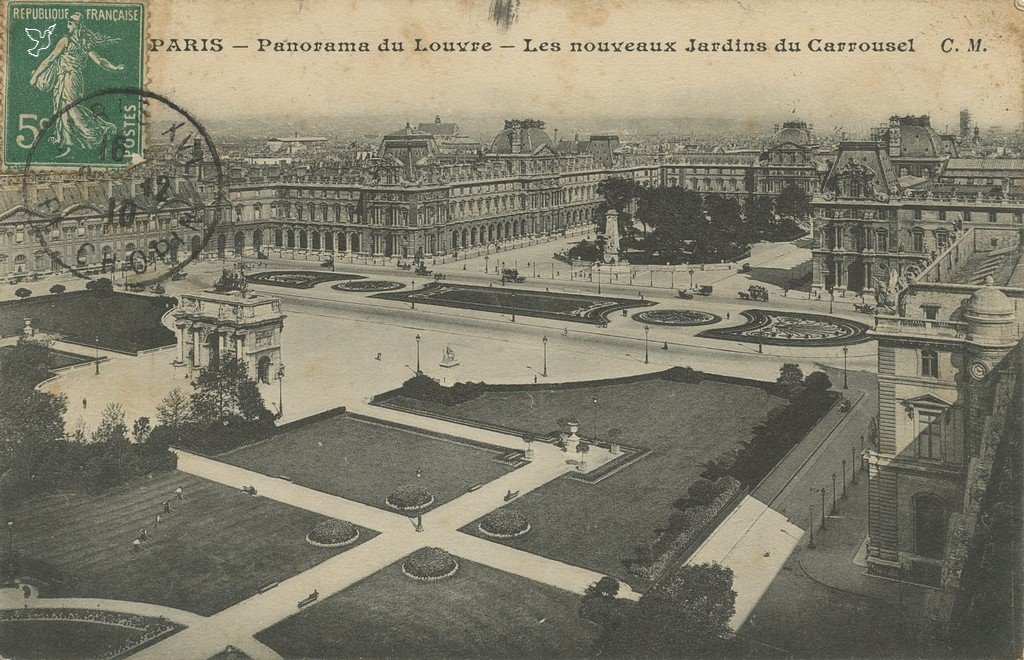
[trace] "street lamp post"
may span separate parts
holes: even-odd
[[[645,325],[644,327],[645,337],[645,364],[649,364],[649,326]]]
[[[835,515],[837,510],[836,495],[836,485],[837,475],[834,471],[831,476],[832,476],[832,504],[831,515]]]
[[[813,549],[816,547],[814,536],[814,531],[813,527],[814,521],[814,517],[813,502],[809,506],[809,520],[810,538],[808,548]]]
[[[847,462],[844,457],[842,461],[842,474],[843,478],[842,489],[842,498],[847,498],[846,473]]]
[[[278,414],[279,418],[283,416],[283,378],[285,371],[285,369],[283,365],[278,368],[277,377],[279,385],[279,397]]]
[[[489,260],[489,254],[485,256],[485,267],[484,272],[487,273],[489,272],[489,268],[488,264]]]
[[[543,371],[542,375],[546,378],[548,374],[547,371],[547,347],[548,339],[546,335],[544,335],[542,340],[543,344]]]
[[[511,295],[511,308],[512,312],[511,317],[511,322],[515,323],[515,295],[513,292]]]
[[[856,448],[851,445],[851,484],[857,484],[857,480],[858,464],[857,459]]]
[[[415,310],[415,300],[414,296],[415,290],[415,282],[413,279],[411,282],[411,289],[410,296],[411,308]]]
[[[416,366],[416,375],[420,375],[422,374],[420,358],[420,349],[421,337],[418,333],[415,338],[416,342],[416,359],[417,357]]]
[[[847,365],[849,347],[844,346],[842,350],[844,358],[843,383],[843,390],[848,389],[848,370]]]
[[[95,352],[95,375],[100,375],[99,352],[99,338],[97,335],[96,339]]]
[[[815,488],[811,489],[819,492],[821,496],[821,528],[824,529],[826,525],[826,508],[825,504],[826,490],[823,485],[820,485]]]
[[[690,268],[688,272],[689,272],[690,282],[690,289],[692,290],[694,287],[693,281],[693,277],[695,272],[694,269]]]

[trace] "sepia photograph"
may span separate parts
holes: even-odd
[[[1024,0],[869,0],[0,0],[0,659],[560,658],[1022,658],[1024,642]]]

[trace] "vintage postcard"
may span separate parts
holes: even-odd
[[[1021,658],[1024,648],[1024,2],[1016,0],[115,0],[0,0],[0,658],[661,658],[864,657]]]

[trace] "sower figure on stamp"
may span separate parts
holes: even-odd
[[[60,113],[53,125],[53,133],[49,139],[53,143],[63,148],[60,157],[66,156],[73,147],[96,148],[106,135],[117,134],[116,126],[95,113],[83,104],[64,110],[82,98],[85,90],[84,73],[88,59],[107,71],[121,71],[125,66],[114,64],[98,55],[93,49],[97,46],[119,42],[117,38],[100,35],[81,25],[82,15],[76,12],[68,18],[66,35],[60,38],[53,50],[39,65],[30,78],[30,84],[43,91],[53,92],[53,114]]]

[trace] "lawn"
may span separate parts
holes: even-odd
[[[64,368],[70,367],[92,362],[96,359],[94,356],[86,356],[50,348],[47,352],[48,361],[47,366],[51,373]],[[12,350],[13,346],[0,346],[0,362],[2,362],[5,356]]]
[[[141,480],[99,496],[68,495],[52,497],[0,512],[14,519],[13,540],[18,555],[56,564],[69,584],[68,595],[147,602],[209,615],[253,595],[260,585],[290,577],[319,563],[337,553],[338,549],[320,549],[305,542],[305,535],[324,517],[176,471],[151,479]],[[183,487],[184,501],[172,501],[172,513],[162,513],[163,523],[155,525],[155,517],[177,486]],[[140,553],[133,552],[131,544],[144,526],[150,538]],[[361,529],[361,542],[375,534]]]
[[[391,293],[382,293],[372,297],[491,312],[509,315],[519,315],[593,324],[601,324],[613,312],[628,308],[648,306],[654,304],[648,301],[561,293],[553,293],[499,286],[489,287],[433,282],[417,289]]]
[[[112,292],[77,291],[60,294],[32,297],[22,300],[0,302],[0,335],[4,337],[21,334],[25,318],[31,318],[34,329],[59,335],[67,341],[129,353],[175,344],[175,334],[160,323],[160,319],[174,304],[174,298],[158,296],[146,296]]]
[[[112,625],[71,621],[0,621],[0,656],[7,658],[43,659],[58,658],[94,658],[105,657],[139,633],[128,629]]]
[[[579,433],[583,438],[591,438],[596,427],[599,438],[617,437],[622,444],[651,448],[653,452],[595,485],[559,478],[507,505],[525,515],[532,526],[528,534],[502,543],[618,577],[638,587],[643,586],[626,570],[626,562],[636,557],[636,546],[652,541],[656,529],[662,528],[675,509],[673,503],[686,495],[688,486],[702,473],[701,464],[748,439],[754,426],[762,422],[769,410],[786,402],[753,383],[745,384],[707,378],[695,384],[655,376],[605,384],[598,383],[562,388],[529,387],[498,387],[468,402],[447,406],[399,397],[388,400],[388,406],[443,414],[454,418],[514,429],[518,433],[547,435],[560,430],[559,420],[575,417],[581,422]],[[475,521],[463,530],[477,535]]]
[[[433,434],[403,428],[350,415],[343,414],[283,432],[265,441],[217,456],[219,460],[272,476],[285,475],[295,483],[366,504],[386,509],[385,498],[400,485],[422,482],[434,497],[434,507],[465,493],[474,484],[487,482],[510,472],[511,467],[496,460],[501,451],[458,443]],[[415,476],[419,469],[423,477]]]
[[[285,657],[581,657],[588,654],[599,630],[577,616],[579,597],[561,590],[461,559],[459,572],[452,578],[435,582],[415,582],[401,574],[399,564],[392,565],[346,590],[258,634],[257,638]]]

